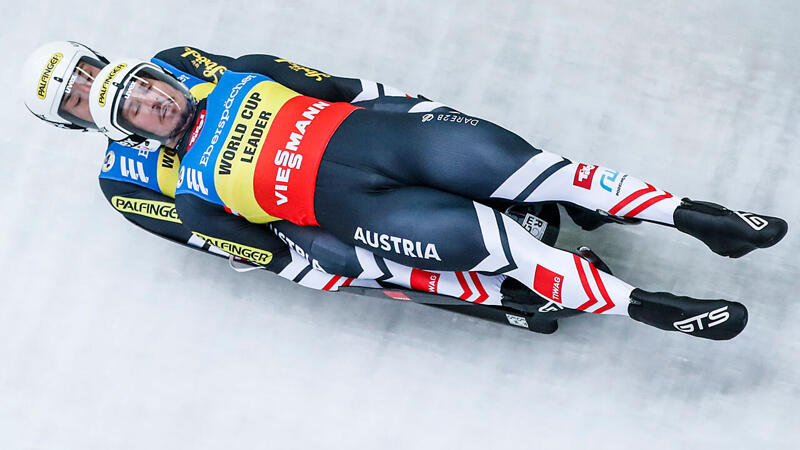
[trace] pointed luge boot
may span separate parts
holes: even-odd
[[[747,309],[741,303],[724,300],[703,300],[666,293],[651,293],[637,288],[632,291],[630,304],[628,310],[630,317],[640,322],[668,331],[678,331],[698,337],[714,340],[729,340],[739,334],[746,326],[748,317]]]
[[[740,211],[733,211],[714,203],[694,201],[684,197],[681,205],[676,209],[673,215],[674,222],[677,229],[702,241],[715,253],[733,258],[738,258],[758,248],[767,248],[779,242],[785,235],[788,229],[787,223],[779,218],[761,215]]]

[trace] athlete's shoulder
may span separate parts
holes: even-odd
[[[251,54],[242,56],[230,62],[229,68],[234,71],[243,72],[256,72],[283,79],[287,76],[291,76],[295,73],[302,75],[303,78],[307,78],[319,82],[332,77],[330,75],[319,70],[314,69],[277,56],[266,54]]]
[[[190,87],[200,82],[207,82],[216,83],[234,60],[230,57],[212,54],[190,46],[179,46],[160,51],[153,57],[151,61],[169,70]]]
[[[107,148],[99,176],[101,180],[113,180],[124,182],[143,187],[170,197],[174,197],[180,163],[177,153],[173,150],[163,147],[157,151],[152,152],[125,146],[112,141]]]
[[[107,178],[100,178],[99,183],[102,192],[111,206],[128,219],[148,230],[160,235],[168,234],[170,238],[177,239],[185,235],[187,230],[179,229],[175,230],[173,224],[181,225],[173,199],[150,189],[128,182],[124,182]],[[186,238],[178,240],[185,242]]]

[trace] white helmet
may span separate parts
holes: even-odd
[[[168,141],[182,134],[189,128],[195,110],[196,102],[185,85],[160,66],[145,61],[134,59],[125,59],[111,62],[95,76],[97,80],[92,86],[89,97],[91,115],[98,128],[111,139],[124,145],[152,150],[157,149]]]
[[[90,72],[97,72],[109,62],[106,58],[84,45],[73,41],[55,41],[37,48],[26,60],[22,69],[22,90],[26,106],[37,117],[58,127],[76,129],[97,129],[85,108],[84,118],[72,113],[77,111],[65,106],[68,100],[73,100],[70,106],[81,103],[82,96],[72,94],[85,90],[88,95],[88,87],[93,80]],[[82,86],[80,90],[75,86]]]

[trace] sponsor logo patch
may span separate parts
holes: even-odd
[[[37,88],[37,95],[40,99],[44,99],[47,93],[47,89],[49,82],[52,77],[53,71],[54,69],[63,58],[63,54],[59,53],[55,53],[51,58],[46,65],[44,70],[41,75]]]
[[[228,98],[223,105],[224,108],[220,116],[220,119],[214,134],[211,139],[209,144],[203,153],[200,159],[199,164],[203,166],[207,166],[214,151],[214,147],[221,137],[224,130],[230,119],[230,111],[236,98],[245,85],[257,77],[251,74],[242,79],[231,91]]]
[[[734,213],[747,223],[750,227],[757,231],[760,231],[768,225],[768,221],[765,219],[753,213],[746,212],[742,211],[734,211]]]
[[[625,181],[628,176],[627,174],[624,174],[620,180],[619,184],[617,186],[615,195],[618,196],[619,196],[623,185]]]
[[[359,241],[373,248],[380,249],[384,251],[394,251],[395,253],[414,258],[442,260],[438,254],[435,244],[411,240],[386,234],[380,234],[376,232],[357,227],[354,234],[354,240]]]
[[[193,66],[199,68],[202,66],[204,67],[203,76],[212,80],[216,83],[221,75],[227,70],[225,66],[221,65],[202,54],[198,51],[189,47],[184,47],[184,51],[181,55],[182,58],[192,58],[190,61]]]
[[[288,237],[282,232],[277,229],[272,223],[268,223],[268,227],[272,230],[279,239],[288,245],[288,246],[302,257],[311,263],[313,268],[316,270],[327,273],[321,266],[318,260],[311,257],[306,253],[304,249],[295,243]]]
[[[207,196],[209,192],[207,187],[204,186],[203,173],[199,170],[189,167],[181,166],[179,172],[177,187],[182,187],[185,179],[186,180],[188,189]]]
[[[598,166],[590,164],[586,164],[580,163],[576,171],[572,185],[586,189],[591,189],[593,178]]]
[[[98,100],[98,104],[101,106],[105,106],[108,89],[109,86],[114,77],[123,69],[128,65],[122,62],[116,66],[111,70],[102,83],[99,93]]]
[[[679,321],[673,323],[674,327],[681,332],[688,333],[695,331],[695,324],[698,330],[703,330],[703,319],[707,319],[706,327],[710,328],[725,322],[729,319],[730,315],[727,311],[728,306],[726,306],[690,318]]]
[[[197,139],[205,123],[206,110],[203,110],[198,116],[197,120],[193,128],[186,150],[188,152],[191,148]]]
[[[552,301],[548,301],[548,303],[538,308],[538,311],[542,313],[553,312],[559,311],[565,309],[565,308],[558,303]]]
[[[561,275],[537,264],[534,276],[534,291],[543,296],[558,303],[561,303],[561,292],[562,290],[564,277]]]
[[[610,169],[606,169],[600,179],[600,184],[603,189],[609,192],[614,192],[621,184],[627,176],[623,174],[623,177],[620,178],[621,173]],[[620,195],[618,189],[616,195]]]
[[[155,219],[176,223],[181,223],[174,204],[167,202],[147,200],[117,196],[111,197],[111,203],[114,208],[121,212],[131,213]]]
[[[121,156],[120,161],[120,172],[123,177],[129,178],[135,181],[140,181],[144,183],[149,183],[149,177],[147,174],[142,161],[137,161],[129,157]]]
[[[422,122],[428,122],[434,119],[438,121],[448,122],[452,122],[467,125],[473,126],[477,126],[480,122],[478,118],[469,117],[455,111],[450,114],[440,114],[436,115],[428,113],[422,116]]]
[[[302,113],[302,117],[295,122],[295,126],[283,148],[278,150],[274,159],[274,163],[277,168],[275,178],[275,184],[274,191],[276,206],[280,206],[289,201],[288,193],[292,171],[291,169],[300,169],[302,162],[303,154],[298,150],[301,145],[307,129],[313,122],[321,111],[331,105],[327,102],[319,101],[310,106]]]
[[[412,269],[410,280],[410,284],[412,289],[419,291],[434,293],[438,293],[438,284],[441,274],[417,269]]]
[[[306,67],[284,59],[275,59],[274,61],[277,63],[287,63],[290,69],[294,71],[298,72],[302,71],[306,77],[312,78],[316,81],[319,82],[323,81],[323,79],[332,77],[331,75],[312,69]]]
[[[113,168],[115,161],[115,153],[112,151],[108,151],[106,155],[101,169],[104,173],[109,171]]]
[[[220,239],[194,232],[193,233],[211,245],[221,250],[230,254],[261,265],[267,265],[272,259],[272,253],[267,251],[237,243]]]
[[[160,154],[159,153],[160,161],[159,166],[166,169],[175,169],[175,164],[178,159],[176,151],[167,147],[163,147]]]

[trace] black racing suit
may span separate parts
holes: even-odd
[[[191,196],[179,196],[177,201],[181,211],[179,219],[173,201],[180,162],[186,151],[186,141],[175,150],[163,147],[156,153],[149,153],[111,143],[100,178],[101,187],[108,201],[129,220],[142,228],[173,241],[221,254],[220,250],[246,259],[303,285],[320,289],[333,290],[342,285],[378,286],[365,280],[385,281],[405,287],[422,288],[421,283],[415,283],[421,272],[400,266],[359,248],[346,244],[317,227],[301,227],[286,221],[275,221],[266,226],[252,224],[224,209]],[[177,47],[157,53],[153,61],[171,71],[189,87],[195,96],[202,97],[212,90],[220,75],[229,68],[259,70],[301,92],[331,101],[353,100],[363,90],[364,80],[335,77],[270,55],[250,55],[235,59],[206,53],[187,47]],[[499,304],[503,295],[498,291],[505,278],[463,273],[439,274],[435,292],[489,304]],[[402,96],[387,96],[386,92],[397,94],[397,90],[373,82],[377,97],[361,102],[364,107],[384,111],[405,112],[427,99]],[[509,280],[508,294],[513,291],[516,302],[528,296]],[[183,223],[191,223],[191,232]],[[425,272],[423,276],[430,277],[432,272]]]
[[[191,133],[186,133],[178,146],[179,153],[197,143],[182,160],[176,200],[178,210],[193,232],[212,237],[240,234],[239,243],[249,238],[255,248],[266,245],[267,236],[258,233],[272,218],[286,219],[298,225],[318,225],[338,241],[370,252],[386,261],[430,271],[468,271],[513,277],[541,296],[568,307],[596,313],[625,314],[634,287],[574,255],[542,244],[503,212],[506,205],[526,206],[556,202],[617,216],[673,225],[673,213],[681,201],[671,194],[622,172],[592,164],[578,163],[534,147],[519,136],[483,119],[466,115],[435,102],[410,98],[376,83],[326,77],[317,70],[296,66],[306,79],[296,86],[284,72],[288,63],[270,56],[255,55],[236,59],[218,59],[229,66],[206,101],[200,103]],[[394,98],[391,105],[404,105],[405,111],[361,107],[362,102],[382,103],[381,95]],[[189,71],[197,68],[184,57],[178,70]],[[227,209],[242,215],[247,222],[224,217]],[[200,65],[218,56],[199,56]]]
[[[557,202],[586,213],[596,223],[596,216],[618,220],[643,220],[675,227],[678,208],[685,207],[675,195],[621,172],[594,164],[572,162],[564,157],[537,149],[517,135],[483,119],[464,114],[423,98],[414,98],[374,82],[336,77],[268,55],[250,55],[234,59],[179,46],[161,53],[153,60],[172,71],[201,99],[203,89],[208,97],[199,103],[191,131],[184,134],[175,151],[180,162],[175,205],[184,226],[205,242],[266,267],[294,264],[290,247],[299,242],[317,266],[340,274],[395,282],[392,272],[408,272],[400,284],[414,287],[414,271],[426,278],[431,293],[448,272],[464,290],[462,299],[481,303],[489,297],[482,287],[489,278],[497,282],[497,305],[501,300],[500,284],[512,279],[528,288],[529,298],[541,297],[561,307],[595,313],[623,314],[656,326],[694,333],[685,322],[705,317],[701,314],[687,318],[687,311],[702,313],[703,302],[664,293],[648,294],[603,271],[589,259],[545,245],[507,214],[509,207],[529,207]],[[737,313],[727,338],[737,334],[747,321],[742,305],[721,301],[709,328],[726,322],[728,308]],[[128,154],[128,172],[135,172]],[[467,273],[474,284],[464,283]],[[469,297],[474,288],[479,297]]]

